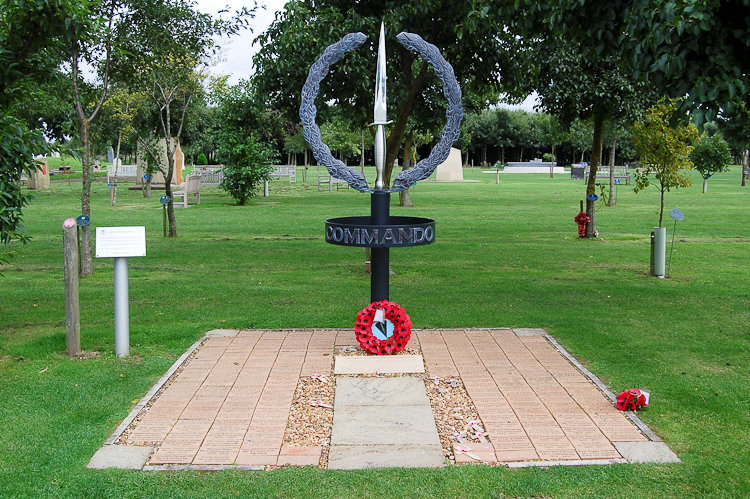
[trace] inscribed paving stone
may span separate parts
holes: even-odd
[[[386,373],[424,373],[424,365],[422,355],[398,355],[396,356],[336,356],[335,361],[334,374],[363,374]]]
[[[661,442],[613,442],[614,446],[627,461],[633,463],[681,463],[681,461],[675,453],[671,451],[665,443]]]
[[[123,445],[104,445],[96,452],[86,467],[90,469],[104,469],[108,468],[131,469],[141,469],[149,455],[153,451],[152,447],[125,446]]]
[[[328,469],[358,469],[392,467],[417,468],[428,467],[444,467],[443,453],[441,443],[436,444],[410,445],[390,445],[386,444],[376,445],[342,445],[332,446],[329,452]]]
[[[423,381],[418,378],[338,378],[329,459],[329,469],[358,469],[383,466],[428,467],[442,466],[444,458],[432,411]]]
[[[416,445],[431,441],[439,442],[431,406],[344,406],[340,408],[335,406],[334,417],[331,439],[331,445],[364,445],[389,444],[407,444]]]
[[[334,404],[337,409],[344,406],[395,405],[400,405],[404,406],[417,405],[429,406],[429,399],[426,394],[424,383],[421,378],[403,377],[377,379],[375,383],[372,378],[337,378],[336,383],[335,400]]]

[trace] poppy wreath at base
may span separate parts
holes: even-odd
[[[412,324],[410,318],[400,305],[386,300],[371,303],[359,313],[356,320],[355,331],[358,342],[363,349],[373,354],[380,355],[388,355],[396,353],[404,349],[410,338]],[[386,318],[392,323],[394,327],[392,336],[384,340],[377,338],[373,333],[372,328],[375,314],[378,309],[382,309]]]
[[[578,233],[579,237],[585,237],[586,224],[590,223],[591,220],[589,216],[587,216],[586,212],[582,211],[573,219],[578,225]]]

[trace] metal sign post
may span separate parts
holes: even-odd
[[[673,252],[674,240],[676,228],[677,221],[684,219],[684,215],[682,211],[676,208],[675,208],[670,211],[670,215],[675,221],[673,229],[672,243],[671,243],[669,263],[668,269],[666,275],[669,276],[669,271],[671,268],[671,261]]]
[[[114,257],[114,290],[115,354],[119,357],[129,357],[129,306],[128,257],[140,257],[146,255],[145,234],[145,227],[137,226],[133,227],[96,227],[96,258]]]
[[[170,201],[170,197],[165,195],[160,197],[160,202],[163,208],[163,236],[167,238],[167,229],[168,225],[167,216],[167,205]]]

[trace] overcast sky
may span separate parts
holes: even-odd
[[[252,58],[258,51],[259,47],[252,43],[255,38],[266,30],[274,20],[276,11],[283,10],[286,0],[259,0],[259,6],[256,12],[255,18],[251,20],[251,30],[246,30],[228,40],[222,40],[223,54],[223,60],[212,69],[215,74],[229,75],[229,84],[235,84],[241,79],[246,79],[253,74]],[[228,6],[231,14],[244,6],[251,8],[253,3],[247,0],[197,0],[198,11],[209,13],[214,15]],[[529,97],[523,104],[515,106],[500,104],[501,107],[513,109],[524,109],[532,112],[535,101],[534,97]],[[261,5],[266,5],[265,9],[260,8]]]

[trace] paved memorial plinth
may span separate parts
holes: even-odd
[[[328,469],[358,469],[378,467],[440,467],[444,465],[443,452],[423,379],[417,377],[361,378],[337,377],[333,424]],[[355,359],[368,357],[351,357]]]
[[[470,453],[489,463],[495,459],[511,467],[646,462],[679,462],[679,458],[632,413],[623,413],[613,407],[614,394],[541,329],[413,330],[410,347],[421,348],[426,374],[335,375],[336,387],[329,467],[346,468],[376,466],[439,466],[444,458],[427,398],[424,378],[459,376],[489,436],[488,444],[468,444],[455,450],[456,462],[475,462]],[[353,330],[236,331],[213,330],[181,357],[140,402],[90,462],[90,468],[114,467],[150,470],[179,469],[259,469],[267,465],[318,465],[322,447],[282,445],[291,406],[299,378],[316,374],[332,376],[335,359],[350,359],[341,364],[376,362],[398,365],[409,355],[386,357],[337,355],[337,348],[357,345]],[[384,374],[383,364],[375,368]]]

